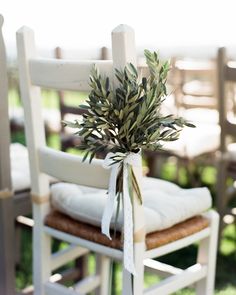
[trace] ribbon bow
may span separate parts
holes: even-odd
[[[128,182],[128,165],[135,166],[141,166],[140,155],[136,153],[130,153],[126,154],[118,153],[108,153],[104,161],[103,167],[107,169],[111,169],[111,173],[109,183],[108,196],[108,200],[105,207],[103,214],[102,221],[102,233],[106,235],[111,240],[110,231],[110,225],[115,205],[116,205],[116,183],[121,161],[123,164],[123,201],[124,223],[124,245],[123,249],[124,253],[124,265],[125,269],[134,275],[136,274],[135,269],[134,263],[133,244],[133,213],[132,206],[129,193]],[[117,156],[124,158],[119,162],[113,164],[114,160],[113,158]]]

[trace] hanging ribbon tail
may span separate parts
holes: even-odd
[[[135,166],[141,166],[140,156],[138,154],[130,153],[123,158],[123,201],[124,223],[124,238],[123,253],[124,251],[123,260],[124,266],[126,270],[134,275],[136,275],[134,260],[134,253],[133,232],[134,228],[133,221],[133,211],[129,189],[130,183],[128,182],[133,180],[129,178],[128,165]],[[113,164],[114,153],[109,153],[106,157],[104,161],[103,167],[107,169],[112,169],[110,177],[109,184],[108,200],[105,207],[102,219],[102,233],[106,235],[111,240],[110,231],[110,225],[113,214],[114,209],[116,202],[116,185],[119,169],[120,163]]]
[[[114,155],[115,154],[109,153],[104,161],[103,167],[107,169],[111,169],[111,173],[109,183],[108,197],[108,201],[106,203],[102,218],[102,222],[101,226],[102,232],[105,235],[111,240],[110,231],[110,225],[114,209],[116,202],[116,182],[118,173],[119,165],[120,164],[113,164],[111,167],[110,163],[112,163],[110,157]]]
[[[134,275],[136,275],[135,267],[134,262],[133,240],[133,215],[132,206],[129,193],[128,186],[128,176],[127,163],[124,163],[123,178],[123,191],[124,213],[124,250],[124,254],[123,258],[124,264],[125,269]]]

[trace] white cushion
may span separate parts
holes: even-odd
[[[148,233],[153,232],[158,230],[162,230],[203,212],[211,207],[211,197],[207,188],[183,189],[172,183],[162,180],[145,177],[143,183],[143,198],[146,223],[146,232]],[[75,219],[94,225],[100,226],[104,207],[107,201],[107,194],[106,190],[100,190],[67,183],[58,183],[51,186],[51,202],[53,207]],[[121,231],[122,225],[122,212],[120,212],[118,219],[117,229]],[[115,213],[114,211],[111,227],[114,227],[114,219]]]
[[[183,129],[178,140],[176,141],[168,142],[164,143],[164,149],[169,151],[177,156],[189,158],[194,158],[203,154],[216,151],[218,149],[220,142],[220,127],[215,124],[195,124],[197,128],[189,128],[187,127]]]
[[[11,170],[12,186],[14,191],[18,191],[26,189],[29,189],[30,185],[30,176],[29,167],[28,152],[26,147],[21,144],[17,143],[15,143],[10,145]]]
[[[236,161],[236,143],[230,143],[229,145],[228,143],[227,149],[229,157],[230,160],[235,161]]]
[[[198,96],[213,96],[214,92],[213,86],[211,82],[209,81],[205,81],[193,80],[189,82],[186,82],[183,86],[183,92],[186,94]]]
[[[31,181],[30,180],[30,172],[29,163],[28,152],[27,148],[23,145],[19,143],[13,143],[10,145],[10,149],[11,171],[11,175],[12,185],[13,191],[19,191],[29,189]],[[49,181],[52,182],[56,182],[57,180],[53,177],[49,176]]]
[[[183,109],[184,108],[180,109],[178,114],[186,119],[186,120],[191,121],[196,124],[202,123],[207,124],[218,124],[219,122],[219,114],[218,110],[214,109],[200,108],[195,108]]]

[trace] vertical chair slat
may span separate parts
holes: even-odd
[[[13,240],[14,242],[14,220],[13,205],[11,189],[10,153],[10,128],[8,112],[8,94],[7,71],[7,65],[5,47],[2,32],[3,18],[0,14],[0,123],[0,194],[0,294],[12,295],[15,293],[14,286],[15,276],[14,265],[15,261]]]
[[[39,195],[45,195],[49,193],[48,184],[48,179],[40,172],[37,154],[37,150],[38,148],[46,145],[45,137],[45,133],[44,126],[42,118],[42,112],[40,91],[39,87],[34,86],[31,82],[29,64],[29,60],[33,58],[37,55],[36,50],[34,44],[34,38],[33,31],[23,26],[17,33],[18,60],[18,64],[20,73],[20,84],[22,101],[24,106],[25,118],[25,129],[27,141],[27,145],[30,151],[29,155],[30,169],[31,173],[31,177],[32,193]]]
[[[8,111],[8,98],[7,65],[5,47],[2,32],[3,18],[0,14],[0,74],[1,72],[0,81],[0,122],[1,120],[0,127],[0,190],[5,189],[11,190],[10,163],[10,153],[9,149],[10,143],[10,127]]]
[[[128,294],[129,290],[133,289],[134,294],[138,295],[143,293],[144,266],[143,261],[143,257],[145,249],[145,232],[144,230],[145,226],[143,206],[141,205],[139,199],[134,192],[133,207],[133,223],[134,255],[134,259],[135,269],[137,269],[139,273],[139,277],[135,276],[133,278],[133,285],[131,274],[124,269],[123,272],[123,282],[124,280],[123,294]],[[137,63],[136,59],[135,36],[133,29],[125,25],[121,25],[112,30],[112,45],[113,65],[114,69],[123,70],[128,63],[132,63],[136,67]],[[138,182],[141,186],[142,180],[142,166],[140,162],[140,167],[134,168],[134,172],[136,176]],[[117,85],[116,77],[113,84]]]
[[[40,172],[37,150],[46,144],[44,126],[41,109],[41,104],[40,89],[37,87],[32,85],[31,83],[29,67],[29,60],[37,55],[36,54],[33,31],[23,26],[17,33],[18,64],[20,75],[20,80],[21,96],[23,103],[25,115],[25,129],[27,141],[27,145],[29,149],[29,156],[32,192],[37,197],[37,203],[34,203],[33,208],[33,215],[35,223],[33,230],[33,249],[34,247],[33,256],[34,262],[33,269],[35,294],[44,294],[44,285],[48,280],[51,274],[50,260],[51,250],[51,239],[49,236],[42,233],[42,229],[44,218],[50,209],[47,196],[49,195],[49,185],[48,176]],[[45,202],[39,202],[44,200]]]

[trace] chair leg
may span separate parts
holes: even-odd
[[[76,270],[80,271],[79,272],[78,276],[76,277],[75,282],[76,282],[84,278],[88,275],[88,255],[83,255],[85,256],[80,257],[75,260],[75,266]]]
[[[48,282],[51,275],[51,269],[50,265],[51,255],[51,237],[43,232],[41,227],[39,224],[35,224],[33,231],[34,236],[33,237],[33,271],[34,291],[34,295],[45,295],[44,286],[45,283]]]
[[[10,198],[0,199],[0,294],[4,294],[11,295],[15,294],[15,273],[14,266],[15,268],[14,249],[14,221],[13,208],[12,197],[8,197]]]
[[[143,294],[144,284],[144,266],[143,259],[145,251],[145,243],[143,242],[137,242],[134,244],[135,260],[135,266],[136,274],[137,275],[133,276],[133,294],[135,295],[139,295]]]
[[[136,275],[133,276],[127,271],[123,268],[123,288],[122,295],[128,295],[126,294],[135,295],[141,295],[143,294],[144,284],[144,265],[143,260],[145,248],[145,243],[143,242],[136,242],[134,245],[134,251],[135,265]]]
[[[213,211],[211,213],[210,235],[208,238],[204,239],[200,242],[198,253],[197,262],[203,265],[207,265],[207,273],[206,277],[198,282],[197,281],[196,288],[196,294],[199,295],[214,295],[215,273],[216,263],[217,247],[218,235],[219,217],[218,213],[217,213]]]
[[[142,261],[142,265],[140,265],[139,270],[135,276],[133,276],[133,294],[135,295],[139,295],[143,294],[144,286],[144,268],[143,259]]]
[[[132,295],[133,290],[132,285],[132,276],[127,270],[123,268],[123,272],[122,277],[123,275],[123,280],[122,295],[128,295],[128,294]]]
[[[15,223],[15,263],[16,265],[20,265],[21,259],[21,238],[22,228],[16,221]]]
[[[110,277],[111,271],[110,273],[111,267],[111,259],[108,257],[104,255],[97,255],[96,260],[96,271],[100,276],[101,283],[99,288],[96,294],[101,295],[109,295],[111,294],[110,285]]]
[[[225,160],[224,159],[220,159],[218,164],[217,180],[216,189],[217,193],[216,197],[216,203],[217,211],[219,212],[220,216],[219,234],[219,238],[220,238],[223,228],[223,219],[227,203],[226,205],[226,174],[227,164]]]

